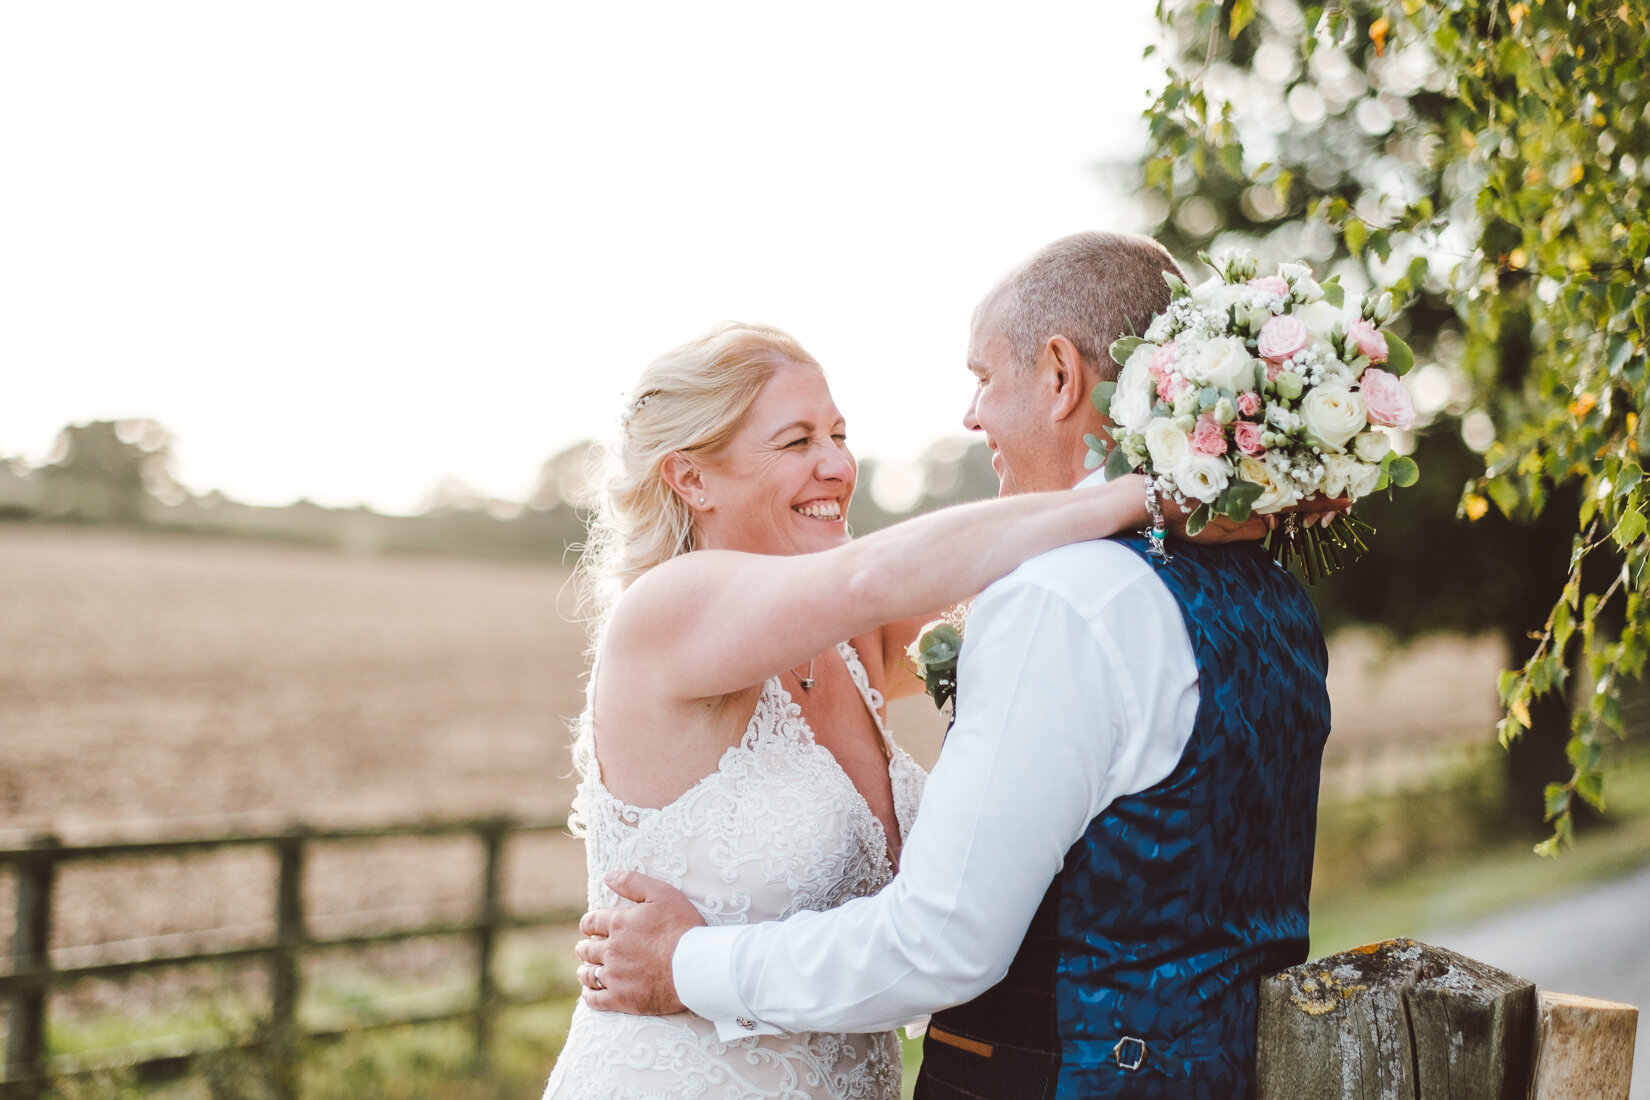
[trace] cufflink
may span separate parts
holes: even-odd
[[[740,1027],[748,1031],[755,1031],[757,1026],[756,1021],[742,1017],[737,1017],[736,1022]]]

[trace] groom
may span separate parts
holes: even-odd
[[[778,922],[705,928],[692,904],[665,885],[631,872],[609,881],[637,907],[587,913],[578,950],[591,1007],[663,1014],[687,1007],[716,1022],[723,1039],[779,1031],[861,1032],[892,1027],[932,1011],[917,1097],[1241,1097],[1253,1094],[1258,978],[1305,960],[1319,762],[1329,723],[1325,653],[1316,615],[1300,586],[1253,542],[1219,546],[1173,544],[1169,563],[1153,565],[1140,538],[1069,545],[1032,560],[979,595],[970,614],[958,676],[957,713],[893,882],[878,895]],[[1085,435],[1106,428],[1088,396],[1096,383],[1117,375],[1107,349],[1120,334],[1141,332],[1170,299],[1161,274],[1176,267],[1162,247],[1145,238],[1087,232],[1052,243],[1007,277],[975,311],[968,365],[979,383],[964,425],[985,435],[1004,494],[1066,488],[1084,479]]]

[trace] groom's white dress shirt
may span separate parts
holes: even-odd
[[[1067,546],[1037,557],[985,590],[973,603],[959,666],[956,714],[892,883],[875,896],[853,900],[829,912],[802,912],[782,921],[691,929],[678,944],[672,963],[677,994],[688,1008],[716,1023],[720,1037],[805,1030],[864,1032],[896,1027],[981,994],[1005,975],[1046,890],[1089,822],[1116,798],[1148,789],[1170,775],[1190,739],[1198,702],[1196,665],[1176,601],[1137,554],[1115,543],[1097,541]]]

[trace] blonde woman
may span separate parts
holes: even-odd
[[[899,659],[922,623],[1043,551],[1145,524],[1144,481],[1134,475],[1097,488],[1033,494],[947,509],[852,541],[844,525],[857,475],[843,420],[817,362],[782,331],[727,323],[651,363],[633,392],[599,503],[589,567],[599,606],[596,653],[574,753],[583,779],[574,808],[586,839],[591,908],[622,904],[601,880],[607,871],[636,870],[682,889],[710,924],[771,920],[877,892],[893,878],[925,775],[887,734],[883,702],[922,687]],[[549,1097],[898,1097],[901,1055],[893,1034],[799,1033],[720,1041],[712,1024],[696,1015],[634,1016],[596,1011],[581,1002],[545,1095]],[[600,972],[584,966],[580,977],[599,989]]]

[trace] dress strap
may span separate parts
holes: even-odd
[[[839,642],[837,648],[869,712],[882,739],[886,755],[891,753],[896,747],[884,723],[881,711],[885,701],[881,693],[870,685],[868,674],[856,649],[850,641]]]

